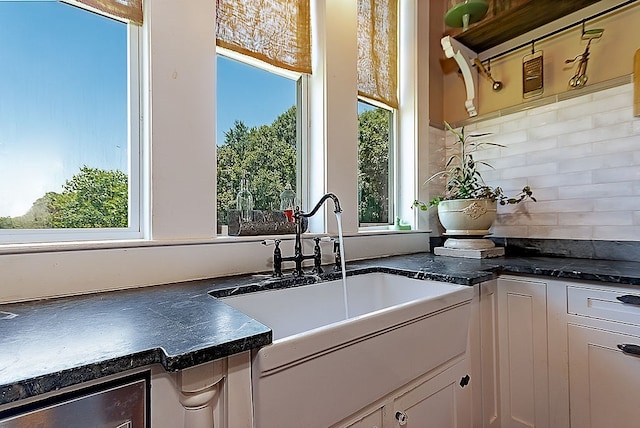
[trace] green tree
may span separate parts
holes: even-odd
[[[231,129],[225,133],[225,142],[217,148],[217,211],[219,224],[226,224],[228,209],[235,209],[235,198],[240,186],[240,182],[245,173],[248,180],[249,189],[254,196],[254,209],[279,209],[280,194],[287,183],[296,184],[296,122],[295,105],[277,118],[272,124],[249,128],[241,121],[236,121]]]
[[[296,127],[297,119],[297,112],[295,104],[282,114],[272,123],[271,127],[274,131],[276,140],[288,143],[295,151],[297,143],[297,131]]]
[[[52,227],[51,216],[49,209],[50,202],[55,194],[54,192],[49,192],[39,198],[33,203],[31,208],[24,215],[15,217],[0,217],[0,229],[39,229],[50,228]]]
[[[389,111],[379,108],[359,113],[358,156],[358,175],[359,197],[358,204],[360,223],[389,223]]]
[[[241,178],[246,174],[248,179],[249,189],[253,195],[256,209],[279,209],[279,196],[286,183],[296,184],[296,110],[293,106],[275,119],[271,125],[249,128],[241,121],[236,121],[231,129],[225,133],[225,141],[217,150],[217,204],[218,220],[220,224],[227,224],[227,210],[233,209]],[[358,152],[359,156],[359,218],[362,223],[389,223],[389,202],[388,197],[389,167],[389,111],[382,109],[374,109],[359,114]]]
[[[124,172],[117,170],[104,170],[83,166],[78,174],[74,175],[63,187],[63,193],[53,193],[49,206],[51,214],[51,223],[54,228],[95,228],[128,227],[128,177]]]

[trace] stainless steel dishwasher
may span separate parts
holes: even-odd
[[[144,428],[148,427],[149,403],[149,382],[148,375],[142,377],[138,375],[133,378],[129,377],[53,397],[0,412],[0,428],[132,428]]]

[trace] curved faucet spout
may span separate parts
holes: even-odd
[[[301,211],[297,213],[300,217],[312,217],[319,209],[325,201],[329,198],[333,200],[334,206],[334,212],[337,213],[343,212],[340,205],[339,200],[335,194],[331,193],[327,193],[321,197],[321,198],[314,208],[308,213],[302,212]]]

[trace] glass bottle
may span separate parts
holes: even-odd
[[[236,202],[236,208],[239,212],[241,222],[246,222],[252,220],[252,212],[254,203],[252,195],[248,189],[247,178],[243,177],[241,181],[240,190],[237,195]]]
[[[289,222],[293,222],[293,211],[296,205],[296,195],[294,190],[288,182],[285,187],[280,196],[281,203],[280,204],[280,208],[285,214]]]

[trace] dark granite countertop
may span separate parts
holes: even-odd
[[[154,286],[143,288],[21,303],[0,305],[0,405],[125,371],[158,363],[171,372],[265,345],[272,341],[271,329],[209,296],[211,290],[232,295],[241,286],[255,283],[260,280],[249,275]],[[476,284],[493,278],[500,273],[511,273],[622,284],[640,285],[640,263],[633,262],[541,257],[520,257],[477,260],[435,256],[429,252],[348,263],[347,270],[353,274],[378,271],[468,285]],[[326,276],[335,279],[335,273]]]

